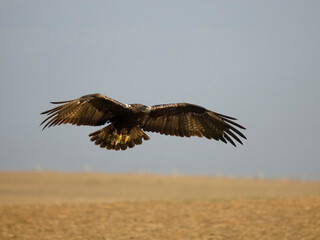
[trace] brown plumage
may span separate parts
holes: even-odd
[[[195,136],[211,139],[220,140],[225,143],[229,142],[236,147],[234,140],[242,144],[242,142],[239,137],[246,138],[237,128],[244,129],[244,127],[234,122],[235,118],[229,117],[206,109],[200,106],[186,103],[181,103],[158,105],[150,107],[140,104],[124,104],[98,93],[83,96],[79,98],[70,101],[56,102],[51,102],[54,104],[63,104],[42,113],[49,115],[40,125],[44,124],[43,130],[47,127],[63,124],[70,123],[74,125],[83,125],[98,126],[107,123],[111,123],[103,128],[90,134],[90,140],[101,147],[110,150],[123,150],[142,144],[142,139],[147,140],[151,139],[141,130],[174,136],[187,137]]]

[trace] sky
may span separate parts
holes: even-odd
[[[290,178],[312,180],[320,180],[320,131],[318,126],[320,115],[320,2],[308,0],[272,1],[177,1],[78,1],[36,1],[0,0],[0,13],[0,170],[96,171],[109,172],[206,175],[241,177]],[[96,127],[64,125],[43,130],[39,125],[45,117],[39,113],[52,107],[51,101],[71,100],[90,93],[100,93],[124,103],[141,103],[147,105],[181,102],[193,103],[214,111],[237,118],[239,123],[248,129],[243,132],[247,137],[243,145],[236,146],[196,137],[184,138],[147,133],[151,139],[136,147],[125,151],[108,151],[95,146],[89,139],[88,134],[100,128]]]

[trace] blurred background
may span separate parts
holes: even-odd
[[[318,125],[320,114],[320,26],[320,1],[148,1],[24,1],[0,0],[0,7],[0,170],[25,170],[86,171],[176,174],[271,178],[291,178],[313,180],[320,180],[320,131]],[[244,132],[248,140],[235,148],[231,145],[205,139],[172,137],[149,133],[151,140],[126,151],[109,151],[99,148],[89,141],[88,134],[98,129],[94,127],[59,126],[42,131],[39,125],[45,117],[39,113],[52,107],[49,102],[73,99],[96,91],[124,103],[141,103],[147,105],[180,102],[194,103],[220,113],[238,118],[238,122],[248,128]]]

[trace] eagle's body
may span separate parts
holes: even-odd
[[[61,102],[52,102],[55,104],[64,104],[42,113],[49,115],[41,124],[46,123],[43,129],[47,127],[68,123],[75,125],[87,125],[96,126],[110,123],[109,125],[89,135],[94,143],[103,148],[118,150],[124,150],[128,147],[132,148],[136,145],[142,144],[142,139],[147,140],[151,139],[141,130],[155,132],[167,135],[186,137],[196,136],[211,139],[220,140],[226,143],[229,142],[235,146],[233,139],[242,144],[238,136],[247,139],[237,128],[246,129],[233,121],[237,119],[210,111],[200,106],[184,103],[157,105],[150,107],[140,104],[124,104],[100,94],[86,95],[74,100]]]
[[[150,112],[150,108],[144,105],[140,104],[129,104],[128,107],[128,112],[126,112],[114,115],[110,120],[110,121],[116,128],[129,127],[133,127],[141,124]]]

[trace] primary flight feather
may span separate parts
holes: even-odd
[[[101,147],[110,150],[123,150],[142,144],[142,140],[149,140],[150,138],[142,130],[173,136],[188,137],[194,136],[203,137],[210,139],[220,140],[225,143],[229,142],[236,147],[235,141],[242,144],[241,138],[247,139],[238,129],[245,129],[244,127],[234,122],[235,118],[223,115],[193,104],[183,103],[156,105],[150,107],[140,104],[124,104],[98,93],[83,96],[74,100],[59,102],[51,102],[54,104],[61,104],[61,105],[41,113],[49,115],[41,124],[44,128],[62,124],[70,123],[74,125],[84,125],[97,126],[111,123],[105,127],[90,134],[90,140]]]

